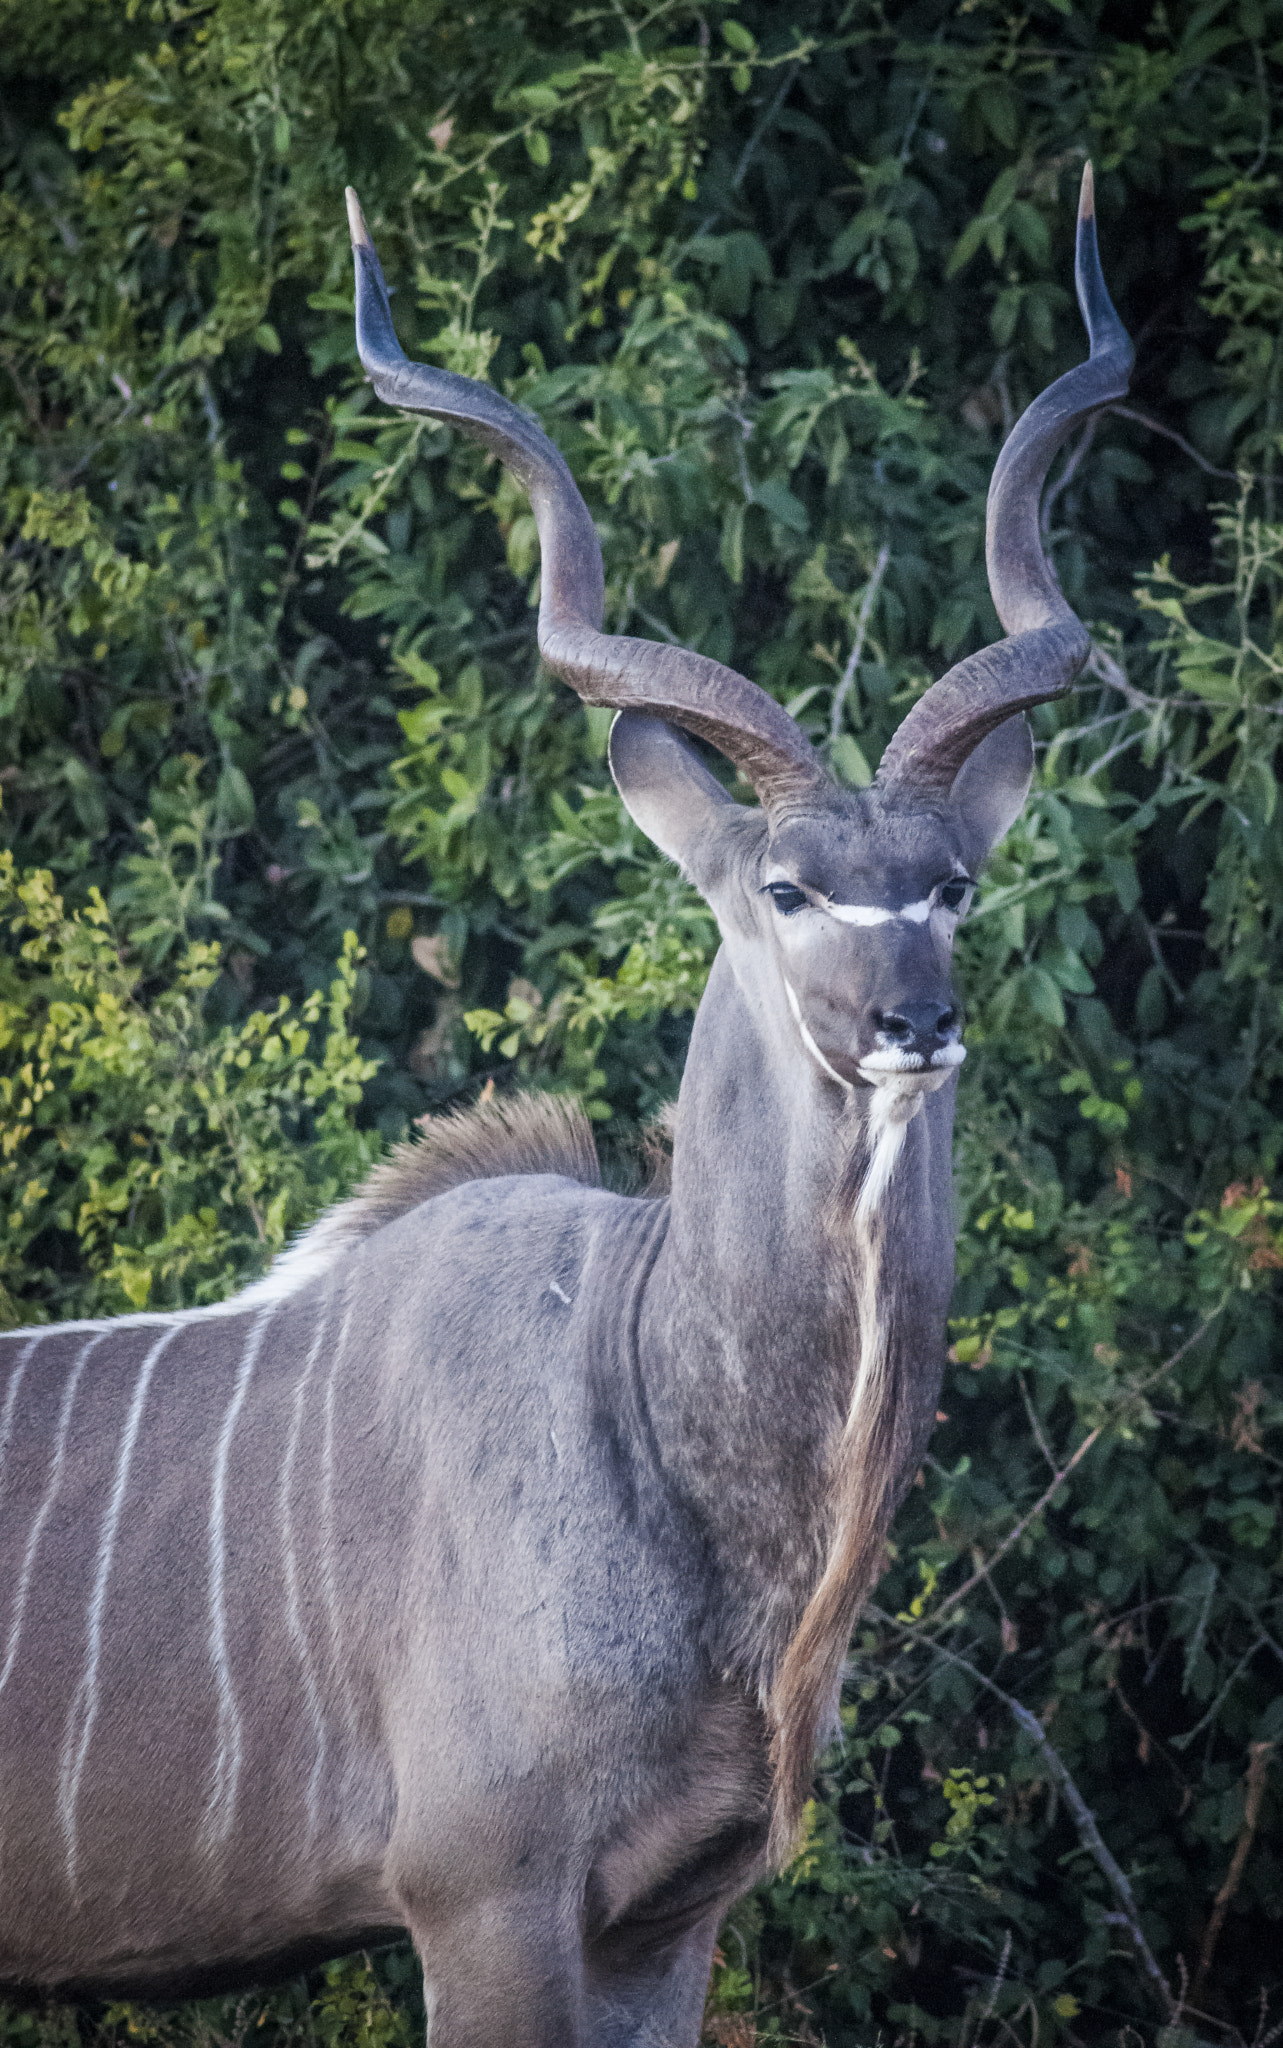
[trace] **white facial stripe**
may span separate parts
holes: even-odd
[[[823,903],[816,906],[837,921],[861,927],[870,927],[891,921],[926,922],[933,907],[930,899],[922,899],[897,909],[876,906]]]
[[[784,976],[784,984],[791,1012],[805,1047],[824,1073],[849,1093],[854,1084],[844,1079],[827,1061],[809,1031],[802,1017],[799,1002],[791,983]]]
[[[862,927],[875,926],[894,919],[898,914],[890,909],[872,906],[826,903],[817,906],[834,919],[840,922]]]

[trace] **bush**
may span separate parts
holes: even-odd
[[[1039,0],[1027,10],[674,0],[595,13],[475,0],[465,21],[420,0],[163,0],[116,13],[50,0],[9,19],[5,50],[0,744],[7,833],[0,1023],[5,1314],[11,1321],[214,1298],[239,1281],[423,1111],[522,1079],[578,1092],[617,1150],[673,1091],[716,935],[704,907],[620,817],[603,768],[607,717],[574,704],[534,660],[535,532],[521,492],[474,448],[372,405],[354,360],[341,184],[357,183],[391,279],[404,343],[534,406],[565,451],[604,537],[610,628],[677,639],[752,673],[790,707],[848,783],[867,781],[906,707],[947,661],[998,634],[982,576],[982,500],[1001,432],[1082,346],[1068,285],[1074,193],[1085,148],[1095,157],[1106,272],[1140,350],[1135,390],[1066,452],[1044,506],[1057,573],[1096,635],[1084,690],[1037,717],[1041,772],[1027,816],[996,857],[962,945],[971,1020],[959,1133],[960,1268],[943,1417],[853,1650],[843,1749],[826,1760],[798,1862],[731,1915],[711,1985],[708,2040],[855,2043],[1267,2042],[1280,2022],[1280,1377],[1277,1363],[1283,860],[1276,773],[1283,635],[1279,0],[1121,9]],[[10,2034],[393,2034],[411,2024],[414,1981],[395,1954],[253,2004],[5,2019]]]

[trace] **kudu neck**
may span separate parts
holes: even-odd
[[[760,1666],[779,1654],[818,1575],[828,1539],[827,1476],[850,1399],[858,1355],[851,1235],[842,1220],[840,1193],[859,1173],[858,1151],[868,1143],[858,1104],[817,1070],[786,1011],[783,990],[746,988],[736,977],[729,946],[722,947],[697,1017],[679,1100],[669,1224],[639,1327],[642,1369],[661,1457],[673,1481],[692,1504],[718,1557],[718,1622],[728,1633],[717,1654]]]
[[[821,1248],[831,1237],[833,1197],[868,1136],[856,1096],[825,1077],[808,1051],[789,1012],[782,982],[768,970],[757,980],[758,960],[750,953],[736,970],[736,941],[720,948],[696,1020],[678,1104],[670,1237],[702,1263],[711,1232],[723,1254],[724,1305],[752,1316],[762,1284],[780,1298],[807,1301],[822,1271]],[[751,1322],[741,1337],[752,1349]]]

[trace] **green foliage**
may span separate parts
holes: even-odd
[[[945,1412],[854,1653],[841,1748],[826,1761],[798,1862],[731,1915],[713,1976],[706,2039],[925,2044],[1258,2043],[1279,2023],[1281,1582],[1277,1275],[1283,1268],[1283,844],[1277,799],[1283,632],[1280,0],[879,9],[872,0],[589,8],[428,0],[154,0],[114,11],[49,0],[5,10],[0,261],[0,776],[8,841],[0,970],[0,1305],[10,1321],[214,1298],[245,1277],[415,1116],[495,1079],[575,1090],[618,1147],[672,1095],[716,936],[705,907],[620,815],[604,767],[608,715],[584,710],[536,666],[537,536],[523,495],[478,449],[373,405],[354,361],[341,186],[356,183],[385,261],[406,348],[501,387],[537,411],[564,450],[603,534],[609,628],[698,647],[774,690],[853,785],[933,674],[999,630],[984,586],[983,497],[1001,433],[1082,344],[1068,283],[1077,174],[1091,147],[1107,274],[1140,348],[1134,397],[1066,451],[1044,506],[1057,573],[1096,635],[1086,686],[1069,709],[1040,711],[1037,793],[995,860],[960,942],[970,1018],[958,1137],[960,1254]],[[3,2019],[5,2036],[299,2034],[400,2039],[413,1979],[398,1955],[343,1964],[265,2003]]]
[[[221,1299],[375,1156],[353,1125],[351,1112],[375,1069],[348,1028],[360,950],[349,933],[328,998],[313,993],[296,1011],[283,995],[272,1012],[254,1011],[239,1024],[210,1029],[201,1001],[217,974],[218,947],[188,943],[163,987],[149,987],[137,945],[125,948],[99,891],[91,888],[84,910],[67,912],[47,870],[19,874],[8,851],[0,852],[0,917],[17,946],[0,961],[0,1191],[6,1225],[0,1255],[0,1306],[9,1324],[80,1312],[176,1307]],[[155,918],[143,925],[143,938],[155,938]]]

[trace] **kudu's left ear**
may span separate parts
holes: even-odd
[[[687,738],[664,720],[645,713],[626,710],[619,713],[612,726],[609,749],[610,768],[625,807],[642,832],[700,886],[710,866],[709,855],[719,836],[714,827],[728,813],[738,808],[709,771]]]
[[[1034,759],[1032,736],[1024,714],[1012,717],[994,729],[970,754],[951,785],[950,804],[960,815],[968,839],[973,843],[978,862],[1003,838],[1023,810],[1031,782]]]

